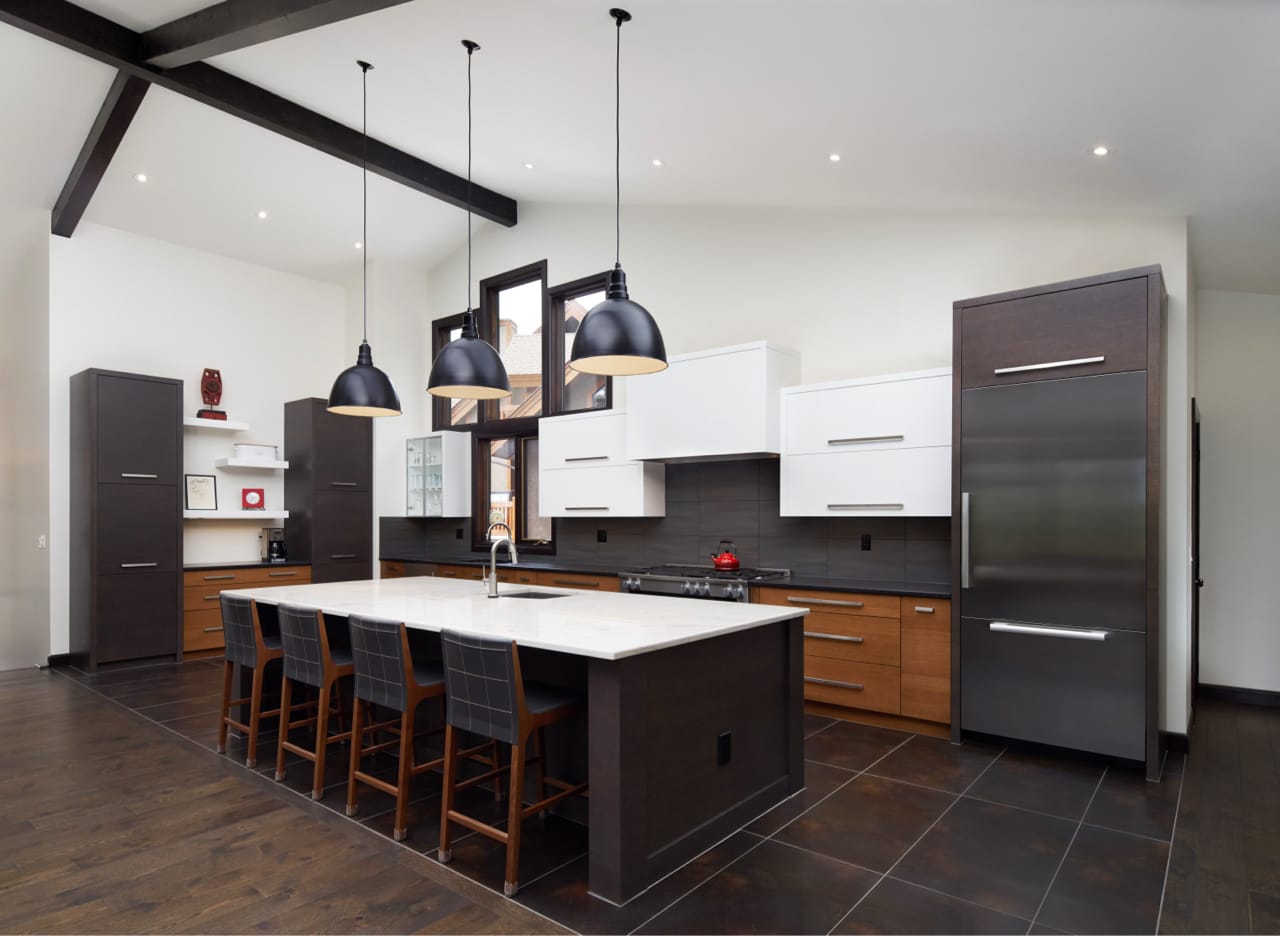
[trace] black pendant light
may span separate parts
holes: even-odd
[[[507,371],[494,347],[478,337],[475,316],[471,303],[472,271],[471,267],[472,247],[471,179],[472,145],[471,74],[471,56],[481,47],[471,40],[461,40],[467,51],[467,193],[467,305],[460,336],[446,344],[435,358],[429,377],[428,392],[437,397],[484,400],[511,397],[511,390]]]
[[[609,274],[605,299],[590,310],[578,326],[569,363],[577,371],[606,376],[629,376],[653,373],[666,369],[667,363],[664,341],[656,322],[645,308],[629,299],[625,273],[620,263],[620,37],[622,24],[631,20],[631,14],[615,7],[609,11],[617,26],[615,109],[615,220],[616,254],[615,268]]]
[[[370,346],[367,341],[367,268],[368,250],[367,227],[367,157],[368,143],[367,120],[367,73],[373,66],[365,61],[357,61],[362,73],[364,154],[363,161],[363,238],[361,244],[363,255],[363,336],[355,365],[344,370],[335,381],[329,395],[327,408],[329,412],[344,415],[372,417],[401,415],[401,405],[397,394],[388,376],[373,365]]]

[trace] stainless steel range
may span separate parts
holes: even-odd
[[[633,593],[679,596],[714,600],[748,602],[750,584],[789,578],[789,569],[761,569],[715,570],[697,566],[673,565],[661,565],[635,570],[625,571],[619,574],[621,590]]]

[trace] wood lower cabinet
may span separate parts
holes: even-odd
[[[273,585],[306,584],[312,582],[312,569],[305,565],[290,566],[267,566],[215,568],[188,570],[183,573],[183,650],[187,653],[222,649],[225,645],[221,618],[220,595],[223,590]]]
[[[805,697],[807,702],[945,725],[950,723],[950,600],[804,589],[761,587],[755,590],[754,600],[766,604],[810,609],[804,623]]]
[[[592,575],[563,572],[544,572],[537,572],[537,584],[541,586],[584,589],[609,592],[620,592],[620,579],[615,575]]]
[[[480,581],[484,576],[484,570],[479,566],[472,566],[452,564],[437,564],[435,573],[437,577]]]
[[[431,563],[408,562],[397,560],[380,560],[380,578],[385,579],[409,577],[418,577],[435,575],[436,566]]]

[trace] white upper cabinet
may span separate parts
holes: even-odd
[[[780,466],[780,513],[784,516],[948,516],[951,511],[951,463],[952,379],[950,369],[937,369],[820,385],[788,387],[781,393],[784,446]]]
[[[777,454],[781,452],[780,389],[799,380],[801,359],[797,353],[763,341],[670,357],[667,371],[627,379],[627,454],[630,459],[664,461],[723,458],[733,456]]]
[[[548,517],[636,517],[665,515],[665,465],[628,460],[625,456],[626,426],[630,418],[626,412],[605,411],[546,418],[539,420],[539,514]]]
[[[406,515],[413,517],[463,517],[471,515],[471,455],[472,437],[468,432],[444,431],[406,440]]]

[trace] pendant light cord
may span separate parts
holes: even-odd
[[[467,62],[467,311],[470,316],[472,308],[472,120],[472,82],[471,69],[473,53],[478,46],[472,44],[467,46],[468,57]]]
[[[363,305],[363,338],[367,343],[367,307],[368,303],[367,276],[368,253],[367,230],[368,200],[367,174],[368,158],[367,101],[367,73],[373,66],[365,61],[358,62],[362,70],[362,126],[363,144],[362,167],[362,273]]]
[[[620,48],[621,30],[624,19],[617,17],[617,37],[615,59],[615,265],[620,267]]]

